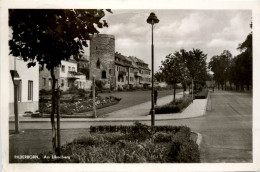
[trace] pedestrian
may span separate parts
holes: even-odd
[[[154,90],[154,102],[156,106],[157,104],[157,100],[158,94],[157,90]]]

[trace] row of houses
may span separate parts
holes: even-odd
[[[98,34],[93,36],[90,42],[90,56],[81,56],[76,59],[72,58],[66,61],[62,61],[60,67],[55,69],[55,75],[57,79],[57,84],[63,91],[67,91],[70,87],[75,87],[86,90],[90,90],[92,83],[91,78],[95,76],[95,78],[104,82],[106,87],[115,90],[124,89],[134,87],[147,87],[151,85],[151,72],[146,62],[136,57],[131,56],[127,57],[119,53],[115,52],[115,40],[113,35]],[[42,68],[38,65],[27,69],[27,63],[19,58],[11,56],[9,59],[9,65],[11,73],[17,73],[19,80],[19,84],[17,88],[18,96],[18,104],[19,114],[22,114],[27,111],[36,111],[39,107],[39,90],[51,90],[52,84],[50,73],[46,68]],[[12,116],[14,113],[14,81],[13,83],[14,76],[10,74],[9,81],[9,93],[10,97],[9,104],[9,111]],[[89,77],[85,72],[89,73]]]

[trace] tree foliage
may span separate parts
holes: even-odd
[[[229,79],[230,74],[230,70],[231,66],[232,55],[228,50],[224,50],[220,55],[213,56],[210,61],[208,66],[211,71],[214,72],[214,76],[213,77],[215,81],[223,86],[230,78]]]
[[[101,21],[105,14],[104,10],[90,10],[56,9],[52,10],[48,9],[9,9],[9,25],[12,30],[12,38],[9,42],[12,56],[18,56],[22,57],[24,61],[28,62],[28,67],[34,66],[37,62],[43,66],[46,65],[47,70],[50,70],[61,65],[61,60],[69,59],[73,55],[79,55],[80,52],[83,52],[83,46],[87,46],[86,40],[90,40],[89,36],[92,34],[99,33],[96,27],[100,28],[107,27],[108,25],[105,20]]]
[[[186,54],[187,55],[183,56],[184,58],[184,62],[188,72],[189,78],[193,79],[196,82],[201,82],[206,80],[207,74],[207,62],[206,64],[207,55],[203,53],[204,52],[199,49],[194,49],[182,54]],[[186,51],[184,50],[183,50],[181,51]]]
[[[249,86],[252,85],[252,33],[250,33],[246,38],[246,40],[240,44],[239,44],[237,49],[241,52],[239,54],[233,58],[232,57],[231,53],[227,50],[223,51],[224,52],[219,55],[213,56],[209,64],[209,68],[213,73],[214,71],[214,79],[217,83],[222,85],[222,89],[224,84],[228,81],[229,81],[230,87],[232,90],[232,82],[236,87],[237,90],[239,86],[239,84],[242,91],[244,88],[245,83],[249,91]],[[252,25],[249,26],[252,27]]]
[[[198,49],[194,49],[190,51],[187,51],[183,49],[181,49],[181,50],[171,54],[167,55],[164,61],[162,61],[162,65],[160,68],[165,81],[169,84],[173,84],[174,86],[178,83],[182,83],[182,84],[191,82],[192,79],[196,81],[196,82],[200,82],[204,81],[207,77],[207,65],[206,61],[207,55],[202,52],[202,51]],[[175,90],[174,93],[175,95]]]
[[[9,9],[9,25],[12,31],[12,38],[9,40],[10,54],[16,57],[22,57],[29,67],[35,66],[38,62],[42,68],[45,67],[49,70],[52,78],[52,108],[50,116],[51,120],[53,135],[53,146],[57,151],[56,142],[56,130],[55,126],[54,113],[57,112],[57,119],[59,113],[58,102],[55,98],[59,99],[59,93],[55,90],[56,80],[54,72],[54,68],[60,66],[62,60],[67,60],[71,57],[77,56],[81,53],[83,53],[83,46],[87,46],[87,40],[89,40],[91,35],[99,33],[98,28],[108,27],[108,25],[105,20],[101,20],[105,15],[105,11],[96,9],[85,10],[79,9],[52,9],[54,10],[46,9]]]

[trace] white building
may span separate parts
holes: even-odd
[[[55,69],[55,75],[61,90],[66,91],[70,88],[74,86],[75,86],[78,88],[86,90],[90,90],[92,82],[86,79],[86,76],[78,71],[78,67],[77,62],[73,59],[71,59],[67,61],[63,60],[61,62],[61,67]],[[41,71],[40,72],[40,90],[51,90],[51,80],[50,71],[49,71],[45,68]]]
[[[39,107],[39,67],[37,63],[36,66],[28,68],[27,66],[27,62],[25,62],[21,59],[16,57],[10,56],[9,57],[9,70],[16,70],[19,75],[20,79],[20,84],[18,88],[18,114],[20,115],[27,111],[35,112]],[[14,115],[14,84],[12,78],[11,73],[9,73],[9,96],[10,94],[9,101],[9,113],[11,116]]]

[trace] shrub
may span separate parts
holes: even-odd
[[[47,90],[43,89],[39,91],[39,95],[42,96],[47,95],[51,95],[52,94],[52,90]]]
[[[174,113],[176,113],[180,111],[180,109],[174,104],[168,103],[170,104],[168,104],[161,106],[156,106],[155,109],[155,113],[158,114]]]
[[[84,136],[80,137],[74,140],[73,143],[76,144],[80,144],[86,146],[92,146],[96,145],[95,146],[101,143],[102,143],[102,139],[99,138],[101,137],[98,138],[94,136],[90,136],[86,137],[87,136]]]
[[[170,148],[169,148],[167,157],[170,162],[187,163],[196,163],[200,162],[200,154],[198,146],[194,141],[190,140],[184,140],[180,139],[180,140],[176,138],[175,140],[171,142]]]
[[[170,142],[172,139],[172,134],[170,134],[162,132],[157,132],[153,135],[153,139],[155,143],[164,142]]]
[[[150,131],[151,127],[137,122],[132,126],[104,126],[90,127],[91,131],[97,131],[97,129],[104,131],[110,131],[114,133],[109,133],[99,134],[101,133],[92,134],[80,137],[66,144],[61,147],[61,154],[65,157],[69,155],[70,159],[44,159],[44,156],[52,157],[53,153],[51,152],[45,152],[39,155],[41,159],[37,162],[49,162],[82,163],[143,163],[147,162],[150,163],[160,163],[179,162],[192,163],[200,161],[198,146],[189,138],[190,134],[190,130],[188,127],[180,126],[156,126],[153,128],[157,131],[161,131],[152,135]],[[128,137],[130,135],[138,134],[139,136],[142,134],[149,135],[151,134],[152,138],[148,137],[144,140],[133,140]],[[116,131],[126,131],[126,134],[122,133]]]
[[[208,94],[208,89],[204,88],[205,89],[201,89],[203,90],[199,92],[193,97],[196,99],[206,99]]]
[[[165,105],[161,106],[156,106],[155,109],[155,113],[158,114],[175,113],[177,113],[181,111],[187,107],[192,101],[192,98],[191,98],[187,96],[181,98],[176,100],[175,102],[171,102]]]
[[[169,148],[168,155],[169,161],[187,163],[196,162],[200,162],[200,154],[198,146],[192,139],[191,141],[191,132],[190,128],[186,127],[182,127],[172,138],[172,141]]]
[[[42,117],[42,113],[38,112],[34,112],[36,113],[32,113],[31,116],[33,118],[37,118]]]

